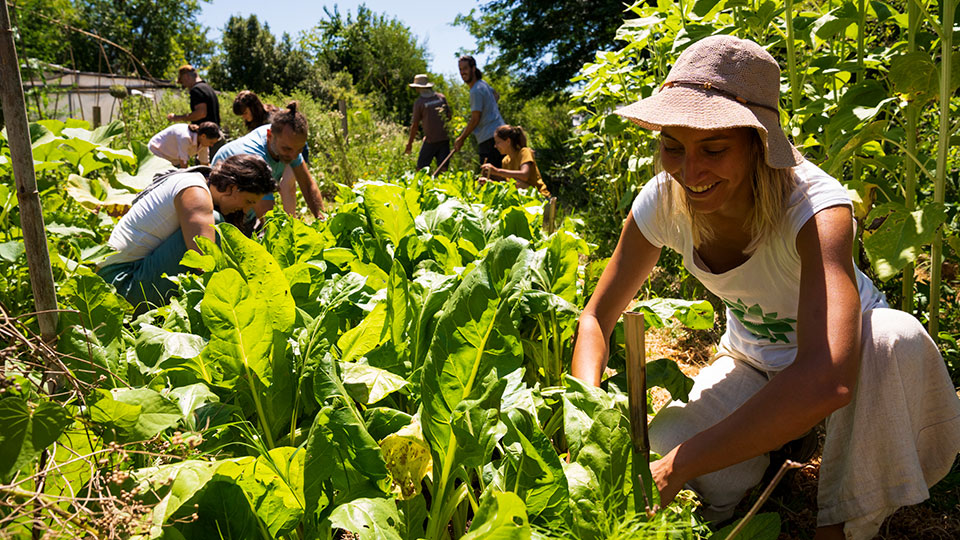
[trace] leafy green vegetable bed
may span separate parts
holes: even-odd
[[[627,398],[614,381],[603,391],[567,377],[576,318],[603,265],[581,266],[590,249],[570,219],[549,236],[542,232],[542,201],[502,183],[475,187],[471,174],[447,174],[436,180],[422,174],[340,188],[335,215],[309,225],[278,212],[270,213],[260,238],[248,239],[230,225],[220,225],[220,245],[201,240],[202,255],[191,251],[184,262],[204,272],[177,277],[179,297],[132,320],[132,308],[92,271],[114,221],[104,213],[153,173],[151,157],[106,146],[118,132],[48,122],[34,129],[47,220],[59,222],[50,239],[62,308],[60,338],[53,352],[30,334],[31,316],[5,320],[0,329],[12,338],[6,350],[0,416],[0,520],[5,535],[29,536],[33,528],[63,538],[87,534],[142,538],[330,538],[340,529],[368,538],[604,538],[652,533],[674,538],[706,537],[711,531],[696,518],[691,493],[652,517],[633,511]],[[710,327],[714,316],[709,303],[657,299],[640,305],[650,325],[674,317],[693,327]],[[8,278],[25,275],[15,208],[8,197],[3,216],[7,231],[2,270]],[[671,361],[651,362],[648,381],[685,400],[690,382]],[[23,280],[4,290],[3,304],[27,312],[30,304]],[[44,372],[55,377],[56,391],[41,391]],[[758,519],[767,538],[780,528]],[[622,344],[616,345],[612,366],[622,365]]]

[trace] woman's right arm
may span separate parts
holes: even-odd
[[[187,248],[198,252],[200,251],[194,239],[198,236],[202,236],[212,241],[216,242],[216,234],[214,228],[214,207],[210,193],[201,187],[191,186],[181,191],[174,199],[174,203],[183,237]]]
[[[649,242],[640,231],[631,213],[626,220],[617,246],[608,264],[602,274],[593,295],[579,318],[579,325],[572,363],[572,375],[595,386],[599,385],[609,356],[608,349],[609,338],[622,312],[636,295],[658,259],[661,250]]]

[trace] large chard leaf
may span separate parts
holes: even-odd
[[[383,333],[387,306],[383,303],[379,303],[364,319],[360,324],[343,334],[337,342],[337,346],[341,353],[341,361],[348,362],[356,360],[370,352],[380,344]]]
[[[781,528],[781,522],[779,514],[775,512],[769,512],[758,514],[749,522],[745,526],[735,538],[743,540],[775,540],[779,537]],[[725,540],[733,530],[739,525],[741,520],[739,520],[721,529],[709,537],[709,540]]]
[[[646,364],[647,378],[647,388],[657,386],[666,389],[670,394],[672,399],[686,402],[693,387],[693,379],[685,375],[679,368],[677,363],[667,358],[662,358]]]
[[[80,325],[74,324],[62,329],[56,345],[59,353],[63,355],[63,359],[66,365],[71,368],[73,375],[82,381],[92,384],[102,384],[109,386],[120,384],[118,380],[126,375],[126,364],[122,362],[119,352],[119,340],[110,350],[103,346],[94,332]],[[107,378],[101,383],[101,376]]]
[[[280,447],[256,458],[249,457],[224,463],[217,474],[235,478],[238,486],[242,489],[255,513],[266,527],[271,536],[275,538],[291,532],[300,523],[305,509],[303,488],[304,474],[304,451],[289,447]]]
[[[371,182],[364,186],[363,195],[363,206],[375,235],[379,238],[386,240],[394,246],[398,246],[404,237],[415,234],[414,220],[413,216],[419,214],[419,208],[409,208],[405,195],[406,190],[398,185]]]
[[[308,515],[312,520],[320,512],[328,512],[333,508],[322,508],[323,501],[328,501],[334,506],[362,497],[384,497],[390,493],[389,474],[378,444],[368,433],[363,423],[349,405],[337,399],[333,404],[323,407],[314,419],[307,442],[304,469],[304,494]]]
[[[298,309],[302,310],[312,317],[318,317],[325,307],[318,300],[326,283],[324,268],[311,263],[297,263],[284,268],[284,275],[288,282],[292,296]]]
[[[67,193],[83,207],[93,212],[98,212],[102,209],[113,215],[119,216],[128,211],[136,195],[124,189],[118,189],[111,186],[106,181],[99,179],[89,179],[76,174],[71,174],[67,180],[65,188]]]
[[[714,311],[712,305],[707,300],[697,301],[690,301],[678,299],[654,298],[639,302],[633,311],[643,313],[645,322],[648,327],[657,328],[665,326],[667,320],[674,318],[690,329],[709,329],[713,327]]]
[[[149,532],[149,538],[160,538],[164,532],[164,526],[169,518],[173,516],[192,498],[205,487],[218,472],[224,462],[189,460],[162,466],[137,470],[133,474],[134,479],[141,491],[154,491],[160,500],[153,508]]]
[[[70,413],[58,404],[44,401],[32,410],[25,400],[17,397],[11,397],[0,400],[0,480],[8,484],[13,474],[36,459],[42,451],[58,439],[66,427],[73,422]]]
[[[321,234],[297,219],[288,218],[270,220],[264,229],[263,238],[264,246],[273,256],[283,269],[296,264],[322,260],[322,254],[326,243]]]
[[[267,311],[250,290],[243,278],[236,270],[229,268],[213,275],[206,288],[201,308],[204,322],[211,333],[211,338],[201,355],[208,361],[220,365],[224,372],[224,384],[232,384],[240,377],[253,374],[265,385],[269,385],[273,375],[270,355],[273,338]]]
[[[867,224],[878,218],[885,217],[881,226],[875,231],[865,235],[863,246],[880,279],[887,280],[894,276],[906,265],[914,261],[925,245],[931,243],[936,230],[946,221],[946,211],[944,205],[939,203],[930,203],[911,213],[898,203],[889,203],[875,208],[867,217]]]
[[[358,402],[365,404],[373,404],[378,402],[388,395],[401,389],[409,384],[405,379],[389,371],[366,364],[343,362],[341,367],[345,387]]]
[[[59,292],[63,303],[79,312],[66,312],[61,315],[62,325],[78,324],[93,331],[101,345],[115,352],[120,345],[123,318],[125,313],[129,308],[129,304],[115,293],[115,289],[99,276],[91,272],[79,272],[66,282]]]
[[[275,330],[288,335],[296,318],[296,308],[286,279],[278,263],[263,246],[248,238],[235,227],[226,224],[219,226],[222,251],[248,285],[255,301],[259,304],[258,308],[266,313],[269,325]]]
[[[413,295],[414,307],[413,319],[410,329],[411,369],[415,371],[420,368],[425,360],[436,329],[437,316],[459,283],[458,277],[428,273],[415,277],[416,291]]]
[[[99,390],[100,398],[89,408],[92,421],[115,428],[123,440],[144,440],[152,438],[162,431],[178,424],[182,416],[179,407],[155,391],[147,388]]]
[[[575,461],[591,471],[598,481],[598,485],[608,509],[615,512],[625,511],[629,491],[631,487],[629,468],[632,449],[629,422],[626,416],[618,409],[609,409],[600,412],[596,417],[587,436],[587,441],[580,450]]]
[[[176,402],[183,419],[191,430],[195,430],[196,426],[195,418],[195,411],[206,404],[219,402],[219,396],[215,395],[204,383],[196,383],[191,385],[174,388],[168,393],[168,397]]]
[[[169,331],[149,324],[142,324],[140,328],[135,347],[138,359],[146,366],[153,367],[161,365],[170,358],[189,359],[198,356],[202,351],[205,344],[202,338],[193,334]]]
[[[524,409],[511,409],[504,419],[508,429],[502,441],[504,449],[504,459],[507,463],[504,478],[504,487],[515,493],[525,502],[526,510],[531,520],[537,520],[545,524],[568,519],[567,507],[569,496],[566,479],[561,462],[551,441],[540,428],[536,418]]]
[[[171,163],[165,159],[155,155],[149,150],[148,146],[139,141],[131,141],[135,165],[130,168],[131,172],[122,171],[117,176],[117,183],[134,192],[140,192],[151,184],[155,175],[172,169]]]
[[[557,295],[568,302],[576,304],[577,299],[577,284],[579,272],[579,257],[581,253],[587,253],[588,249],[585,241],[566,231],[561,231],[551,236],[544,249],[537,251],[533,268],[534,279],[543,290]]]
[[[570,499],[570,517],[576,537],[583,540],[597,540],[605,538],[603,524],[608,521],[605,517],[604,499],[594,472],[575,462],[565,466],[564,472],[569,487]]]
[[[513,493],[507,492],[489,492],[480,500],[480,506],[471,524],[470,531],[462,537],[462,540],[528,540],[533,536],[528,520],[523,500]]]
[[[425,435],[435,450],[445,453],[451,439],[454,420],[466,420],[479,409],[481,403],[489,408],[498,409],[505,376],[519,367],[522,361],[522,349],[512,313],[517,301],[516,283],[522,279],[530,254],[526,242],[512,237],[498,241],[487,256],[463,281],[444,306],[422,374],[423,427]]]
[[[571,459],[576,460],[580,450],[591,441],[589,434],[595,419],[602,411],[615,408],[625,410],[627,399],[625,395],[608,393],[599,388],[584,383],[575,377],[565,376],[565,382],[567,387],[562,397],[565,434],[568,442]]]
[[[360,498],[340,505],[331,514],[329,519],[332,526],[352,532],[360,538],[373,538],[387,540],[401,540],[402,538],[398,531],[401,521],[395,502],[390,499],[376,498]]]

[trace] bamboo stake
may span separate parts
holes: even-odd
[[[634,496],[635,510],[638,514],[645,513],[649,514],[654,506],[653,487],[652,477],[649,469],[650,449],[646,411],[647,411],[645,359],[644,320],[643,314],[634,312],[623,312],[627,365],[628,395],[630,416],[631,436],[633,451],[632,467],[634,481],[639,480],[639,485],[634,485]]]
[[[0,65],[4,74],[0,79],[0,101],[4,112],[18,199],[22,230],[41,335],[45,342],[55,341],[58,319],[57,302],[45,232],[42,210],[34,171],[32,150],[18,60],[6,2],[4,2],[0,14]]]
[[[776,487],[788,470],[799,468],[804,465],[790,460],[786,460],[782,465],[774,477],[748,512],[738,523],[724,540],[734,540],[757,513],[762,506],[769,498]]]
[[[446,157],[432,174],[431,177],[436,178],[438,174],[442,171],[444,167],[449,161],[451,157],[455,154],[457,150],[455,149],[450,151]]]
[[[544,206],[543,223],[542,228],[546,235],[553,234],[556,230],[556,219],[557,197],[551,197]]]
[[[955,16],[956,2],[951,0],[943,3],[943,14],[941,22],[941,54],[939,135],[936,178],[934,188],[934,202],[943,204],[945,200],[945,183],[950,134],[951,69],[953,48],[953,23]],[[939,327],[942,244],[942,229],[938,228],[931,246],[931,275],[928,330],[932,338],[937,339]]]

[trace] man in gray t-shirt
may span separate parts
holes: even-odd
[[[505,123],[500,113],[497,103],[498,96],[491,86],[482,80],[482,73],[476,66],[476,62],[472,56],[462,56],[459,60],[458,65],[462,79],[470,88],[470,97],[471,117],[464,131],[459,135],[454,144],[454,151],[458,151],[468,136],[473,133],[477,140],[479,146],[478,151],[481,163],[490,163],[499,168],[502,164],[502,155],[494,146],[493,135],[497,128]]]

